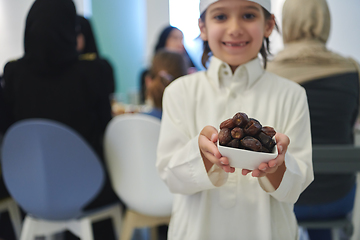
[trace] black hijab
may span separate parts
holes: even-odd
[[[82,52],[81,51],[82,54],[87,53],[96,53],[98,56],[98,50],[97,48],[95,39],[90,22],[89,20],[82,16],[77,16],[78,20],[79,28],[80,26],[79,32],[83,34],[84,36],[85,42],[85,46]]]
[[[30,64],[35,71],[44,74],[53,74],[63,70],[75,62],[78,58],[78,54],[76,50],[76,11],[75,6],[72,0],[36,0],[33,4],[28,14],[26,21],[24,44],[25,50],[25,54],[23,60]]]

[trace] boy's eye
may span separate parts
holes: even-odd
[[[226,16],[223,14],[219,15],[217,15],[214,17],[216,20],[220,20],[221,21],[226,19]]]
[[[243,17],[245,19],[251,19],[255,18],[255,15],[253,14],[248,13],[250,14],[244,14]]]

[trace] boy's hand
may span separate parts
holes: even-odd
[[[278,150],[278,155],[275,159],[271,160],[267,163],[261,163],[257,169],[250,171],[252,170],[243,169],[242,172],[243,175],[246,175],[251,172],[253,177],[262,177],[277,172],[277,171],[281,165],[281,170],[287,169],[282,166],[284,164],[285,156],[290,140],[285,134],[280,133],[276,133],[275,138],[276,142],[276,146]]]
[[[204,162],[205,167],[207,171],[208,172],[213,165],[214,164],[215,164],[221,168],[226,172],[231,172],[231,173],[235,171],[235,168],[229,166],[229,163],[228,158],[222,156],[219,151],[217,147],[216,143],[218,140],[218,134],[217,129],[211,126],[207,126],[203,128],[203,129],[200,133],[198,141],[200,152]]]

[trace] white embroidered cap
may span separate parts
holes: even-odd
[[[263,7],[269,12],[271,12],[271,0],[248,0],[246,1],[251,1],[257,3]],[[217,0],[200,0],[200,14],[201,14],[206,10],[208,6],[215,2],[219,1]]]

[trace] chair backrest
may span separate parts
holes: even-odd
[[[52,120],[42,119],[26,119],[18,122],[12,125],[6,133],[4,138],[2,150],[2,164],[4,179],[6,185],[11,195],[27,213],[39,218],[50,220],[64,220],[78,217],[82,212],[82,207],[92,200],[100,190],[104,182],[104,170],[98,157],[92,149],[79,134],[67,126]]]
[[[156,160],[156,151],[158,142],[160,127],[160,120],[154,117],[143,114],[123,114],[113,118],[108,125],[105,132],[104,143],[105,158],[107,165],[110,177],[114,190],[127,206],[130,209],[146,215],[155,216],[169,216],[171,212],[173,197],[166,185],[160,178],[155,166]]]
[[[314,172],[319,173],[353,173],[360,172],[360,146],[348,145],[313,145],[313,164]]]
[[[360,146],[348,145],[314,145],[312,153],[313,153],[313,168],[315,173],[337,174],[338,173],[355,173],[360,172]],[[347,236],[351,236],[353,232],[354,225],[351,219],[344,217],[345,218],[327,219],[300,221],[298,222],[301,227],[312,229],[343,229],[343,231]],[[355,200],[353,214],[353,219],[360,220],[360,213],[359,209],[360,205],[360,199],[358,198],[359,194],[357,192]],[[359,191],[359,186],[358,185],[356,191]],[[355,225],[356,229],[359,227]]]

